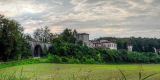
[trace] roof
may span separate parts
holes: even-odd
[[[98,40],[102,43],[112,43],[110,41],[106,40]]]
[[[109,41],[103,41],[105,42],[100,42],[103,43],[114,43]]]
[[[97,44],[101,44],[100,43],[99,41],[91,41],[91,43]]]
[[[78,35],[90,35],[87,33],[78,33]]]
[[[90,40],[90,42],[95,44],[106,43],[115,43],[107,40],[99,41],[101,40],[96,41],[98,40]]]

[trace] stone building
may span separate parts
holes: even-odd
[[[89,47],[96,48],[105,48],[117,50],[117,44],[113,42],[106,40],[92,40],[94,41],[90,41],[90,43]]]
[[[154,48],[154,52],[158,54],[160,54],[160,49]]]
[[[133,46],[132,45],[128,45],[127,47],[128,51],[132,52],[133,50]]]
[[[88,45],[89,43],[89,34],[85,33],[78,33],[76,37],[76,39],[83,42],[83,44],[84,44]]]
[[[113,49],[117,50],[117,44],[113,42],[106,40],[89,40],[89,34],[85,33],[76,33],[75,38],[78,40],[83,42],[83,44],[89,46],[87,47],[96,48],[106,48]]]

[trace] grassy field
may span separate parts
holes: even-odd
[[[12,75],[19,77],[19,76],[25,78],[24,80],[121,80],[119,79],[123,76],[122,75],[119,70],[119,69],[122,70],[127,79],[128,80],[139,80],[139,71],[142,71],[142,78],[154,73],[159,73],[145,80],[160,80],[160,65],[156,64],[146,64],[142,65],[136,64],[125,64],[117,65],[111,64],[105,65],[79,64],[50,64],[44,63],[42,64],[34,64],[18,66],[6,68],[0,69],[0,80],[4,80],[2,78],[5,76],[14,76]],[[22,80],[22,79],[16,79],[18,80]],[[16,80],[14,79],[9,79],[12,80]]]

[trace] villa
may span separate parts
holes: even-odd
[[[86,45],[91,48],[104,48],[113,49],[117,50],[117,44],[113,42],[106,40],[89,40],[89,34],[87,33],[77,33],[75,37],[77,40],[82,41],[84,45]]]
[[[91,40],[90,43],[89,47],[94,48],[104,48],[113,49],[117,50],[117,44],[113,42],[106,40]]]

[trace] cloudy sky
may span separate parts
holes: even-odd
[[[25,30],[24,32],[27,33],[31,33],[37,28],[48,26],[51,30],[54,33],[58,33],[62,32],[63,29],[67,28],[76,29],[80,32],[85,32],[90,34],[91,39],[99,37],[107,36],[118,37],[128,37],[133,36],[140,37],[138,36],[145,37],[153,37],[160,38],[160,0],[0,0],[0,14],[6,15],[5,16],[16,20],[23,26]]]

